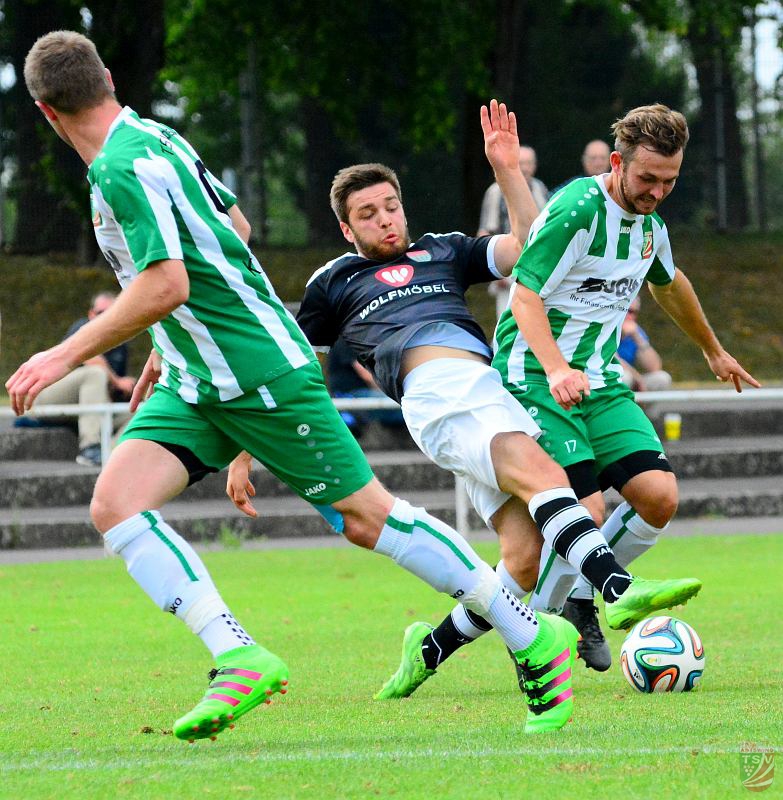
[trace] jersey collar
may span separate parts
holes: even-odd
[[[608,205],[615,210],[617,214],[627,220],[632,220],[643,223],[646,215],[634,214],[623,209],[612,197],[607,190],[605,178],[611,173],[606,173],[598,176],[593,176],[596,183],[602,192]]]

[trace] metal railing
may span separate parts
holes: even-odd
[[[676,406],[678,410],[685,410],[689,406],[701,403],[715,403],[732,404],[736,403],[783,402],[783,388],[761,389],[748,389],[739,394],[727,388],[715,389],[673,390],[636,393],[636,401],[642,405],[664,404]],[[129,413],[129,403],[79,404],[44,405],[35,407],[30,418],[73,418],[85,414],[95,414],[101,416],[101,446],[102,462],[106,463],[111,452],[115,416]],[[396,409],[400,406],[388,397],[373,398],[333,398],[336,409],[343,411],[363,411]],[[457,529],[463,532],[469,531],[468,522],[470,507],[463,480],[455,475],[455,508]],[[15,417],[11,407],[2,406],[0,410],[0,419]]]

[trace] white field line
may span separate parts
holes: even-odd
[[[267,763],[392,761],[400,759],[463,759],[467,757],[536,758],[566,757],[649,756],[674,755],[723,755],[739,753],[740,747],[694,745],[677,747],[617,747],[611,748],[583,747],[557,747],[543,748],[521,747],[486,747],[467,750],[463,747],[444,749],[423,748],[360,751],[344,750],[305,750],[293,753],[238,753],[226,748],[216,748],[206,753],[196,747],[212,746],[203,742],[192,746],[192,750],[183,750],[183,756],[175,756],[169,751],[152,754],[141,754],[131,757],[117,757],[114,751],[105,750],[105,759],[99,754],[90,756],[52,757],[31,753],[28,759],[0,762],[0,774],[36,771],[54,772],[76,770],[131,770],[140,768],[209,766],[230,763],[262,764]]]

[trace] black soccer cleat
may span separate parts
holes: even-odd
[[[573,624],[581,635],[581,639],[577,645],[578,654],[588,668],[601,672],[608,670],[612,662],[610,649],[598,622],[598,610],[591,600],[573,599],[567,599],[560,615]]]

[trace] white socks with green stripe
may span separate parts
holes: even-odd
[[[621,566],[626,567],[654,545],[661,534],[668,528],[668,524],[662,528],[656,528],[645,522],[627,501],[623,501],[613,512],[601,528],[601,532],[609,545],[613,550],[617,561]],[[583,578],[579,577],[568,597],[572,599],[593,599],[593,587]]]
[[[219,594],[203,563],[191,546],[164,521],[158,511],[143,511],[116,525],[105,534],[105,543],[111,552],[123,556],[128,572],[159,608],[175,615],[199,636],[214,656],[238,647],[254,644],[253,640],[231,614]]]
[[[498,632],[512,651],[518,651],[530,645],[537,634],[538,622],[530,609],[510,594],[502,585],[497,575],[476,553],[458,532],[432,516],[422,508],[415,508],[405,501],[395,497],[395,502],[374,548],[376,552],[389,556],[399,565],[423,580],[436,590],[450,595],[471,611],[486,619]]]

